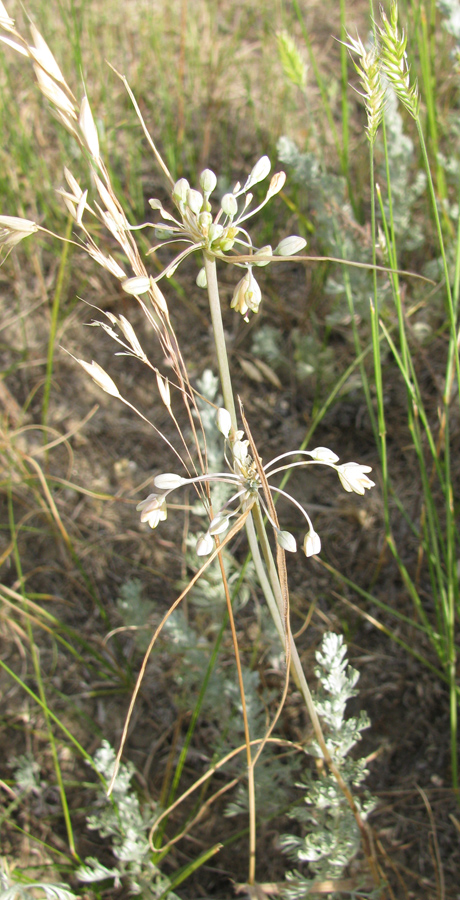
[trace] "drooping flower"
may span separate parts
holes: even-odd
[[[164,494],[152,493],[143,501],[136,506],[136,510],[141,512],[141,522],[143,523],[147,522],[152,529],[157,527],[160,521],[166,520],[167,516],[167,509]]]
[[[336,467],[342,485],[347,492],[354,492],[363,496],[366,489],[369,489],[376,484],[368,478],[366,473],[372,471],[371,467],[352,462],[349,462]]]
[[[232,431],[230,414],[223,408],[217,411],[217,423],[226,440],[226,446],[231,450],[231,460],[227,460],[230,471],[205,474],[190,478],[184,478],[174,473],[164,473],[153,478],[156,491],[136,507],[141,513],[141,521],[147,521],[154,528],[166,515],[166,498],[169,493],[185,484],[225,483],[233,486],[235,491],[212,519],[205,534],[198,539],[196,549],[198,556],[205,556],[212,552],[215,537],[222,535],[230,528],[231,519],[246,511],[257,503],[274,528],[277,544],[287,552],[296,552],[297,542],[291,532],[281,529],[273,519],[262,489],[260,470],[251,456],[249,442],[242,431]],[[279,486],[270,483],[272,476],[298,466],[326,465],[336,471],[345,490],[361,494],[375,484],[365,474],[371,471],[371,467],[352,462],[338,465],[338,456],[326,447],[318,447],[311,451],[289,451],[273,459],[262,467],[269,491],[287,499],[296,507],[307,521],[308,529],[303,542],[303,550],[307,558],[319,554],[321,549],[321,540],[306,509],[291,495]],[[275,465],[283,460],[283,466]]]
[[[230,306],[242,314],[246,321],[248,321],[247,314],[248,310],[257,314],[261,300],[261,290],[252,272],[252,267],[248,265],[246,274],[236,286]]]
[[[319,554],[321,547],[321,541],[320,536],[312,528],[305,536],[303,544],[303,550],[307,558]]]

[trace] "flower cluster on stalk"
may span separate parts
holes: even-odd
[[[154,226],[158,242],[149,252],[156,252],[159,248],[176,243],[183,243],[187,245],[154,280],[172,276],[180,263],[189,255],[197,250],[247,269],[246,273],[236,286],[230,306],[246,318],[249,311],[257,314],[261,299],[261,291],[252,271],[254,266],[258,267],[268,265],[275,256],[290,256],[298,253],[306,246],[306,240],[297,236],[291,236],[281,241],[274,251],[270,244],[256,250],[244,223],[263,208],[269,200],[281,190],[286,178],[284,171],[273,175],[264,199],[255,209],[250,209],[253,198],[251,188],[266,178],[270,172],[271,164],[268,156],[263,156],[257,162],[243,185],[237,183],[231,192],[224,194],[217,212],[213,217],[210,197],[217,185],[217,177],[211,169],[205,169],[200,176],[200,190],[193,189],[185,178],[181,178],[173,185],[172,198],[178,212],[178,217],[165,210],[160,200],[153,199],[149,201],[151,207],[160,213],[163,222]],[[206,273],[203,267],[197,275],[197,284],[201,287],[206,287]],[[238,254],[250,258],[238,263]]]
[[[219,409],[217,415],[217,426],[226,439],[226,446],[231,452],[231,459],[226,458],[230,471],[205,474],[187,479],[174,473],[165,473],[156,476],[153,481],[155,491],[137,505],[137,510],[141,512],[141,522],[148,523],[152,529],[167,518],[167,496],[178,488],[187,484],[224,483],[232,485],[236,490],[212,519],[205,534],[198,539],[196,549],[198,556],[207,556],[215,546],[214,537],[228,531],[232,519],[258,503],[274,528],[279,545],[286,551],[293,552],[297,551],[297,543],[292,533],[280,529],[273,520],[263,494],[261,481],[257,466],[249,451],[249,441],[244,439],[244,431],[232,432],[230,415],[226,409]],[[353,462],[339,464],[339,457],[328,448],[318,447],[310,451],[303,450],[289,451],[274,458],[262,467],[270,491],[286,498],[301,512],[309,525],[303,541],[303,551],[307,557],[317,555],[321,548],[321,538],[315,530],[309,514],[297,500],[281,488],[270,483],[272,476],[298,466],[325,465],[335,470],[345,491],[362,495],[375,484],[368,477],[371,467]]]

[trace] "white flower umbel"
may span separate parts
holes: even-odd
[[[253,198],[250,188],[266,178],[271,167],[268,157],[264,156],[254,166],[243,187],[237,182],[232,192],[224,195],[217,213],[213,217],[210,197],[217,184],[217,176],[209,169],[204,170],[200,177],[201,191],[193,189],[184,177],[173,185],[172,198],[179,215],[173,215],[163,208],[161,201],[154,199],[149,201],[151,208],[158,211],[163,221],[153,226],[159,242],[148,252],[152,253],[169,244],[182,243],[187,245],[156,278],[171,277],[180,263],[189,255],[197,250],[203,251],[208,258],[221,259],[247,269],[246,273],[235,289],[231,306],[247,319],[248,310],[257,314],[261,299],[261,291],[252,273],[252,265],[265,266],[275,258],[271,246],[255,249],[250,236],[243,225],[249,218],[261,210],[269,200],[281,190],[285,182],[285,172],[280,172],[273,175],[264,199],[256,208],[250,209]],[[299,253],[306,246],[306,240],[297,236],[292,236],[283,240],[275,252],[279,256],[288,256]],[[204,270],[200,270],[197,281],[200,286],[206,287],[206,276]],[[239,253],[252,259],[243,262],[238,260]]]
[[[220,408],[216,417],[219,428],[226,438],[226,446],[231,450],[231,460],[227,460],[230,471],[211,473],[186,479],[174,473],[166,473],[155,476],[153,484],[156,490],[136,507],[141,513],[141,522],[147,522],[154,529],[166,516],[166,498],[172,491],[185,484],[224,483],[232,485],[236,490],[212,519],[205,534],[198,539],[196,549],[198,556],[205,556],[212,552],[215,536],[223,535],[230,527],[231,519],[244,512],[257,503],[269,520],[275,531],[277,543],[287,552],[296,552],[297,546],[295,538],[290,532],[280,529],[273,520],[261,489],[262,485],[257,467],[249,452],[249,441],[244,439],[243,431],[233,432],[231,438],[227,437],[231,434],[229,414],[226,409]],[[313,525],[308,513],[296,499],[279,487],[271,484],[269,479],[275,474],[294,467],[322,464],[336,470],[342,485],[346,491],[363,494],[375,484],[365,474],[371,471],[371,467],[352,462],[338,465],[339,457],[328,448],[318,447],[311,451],[291,451],[275,458],[262,467],[269,490],[286,498],[301,512],[309,526],[303,542],[303,550],[307,558],[319,554],[321,547],[321,540]],[[276,463],[291,457],[304,457],[277,467]]]

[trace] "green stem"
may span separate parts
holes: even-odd
[[[42,409],[42,424],[46,427],[47,421],[54,361],[54,353],[61,299],[67,267],[71,233],[72,233],[73,219],[69,217],[65,236],[60,264],[53,299],[47,355],[46,373]],[[44,432],[44,442],[48,441],[46,430]]]
[[[218,366],[225,408],[230,413],[233,429],[237,431],[237,419],[230,373],[226,343],[225,339],[219,294],[215,259],[204,253],[204,259],[207,283],[207,287]]]

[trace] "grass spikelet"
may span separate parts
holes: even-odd
[[[382,67],[384,73],[392,84],[401,102],[414,119],[418,118],[419,106],[419,98],[417,81],[411,87],[410,78],[410,73],[406,50],[407,37],[403,29],[400,33],[398,26],[398,11],[397,2],[392,2],[389,21],[381,6],[381,14],[382,24],[379,28],[380,47]]]
[[[284,73],[291,82],[302,90],[304,90],[306,85],[308,69],[303,60],[296,44],[289,34],[283,31],[277,34],[278,52]]]
[[[348,42],[346,45],[348,49],[359,56],[359,63],[353,60],[354,67],[361,80],[363,92],[358,92],[364,99],[368,122],[366,129],[367,136],[371,144],[375,142],[376,135],[383,116],[385,105],[385,90],[381,78],[381,66],[375,46],[367,51],[359,37],[353,38],[347,33]]]

